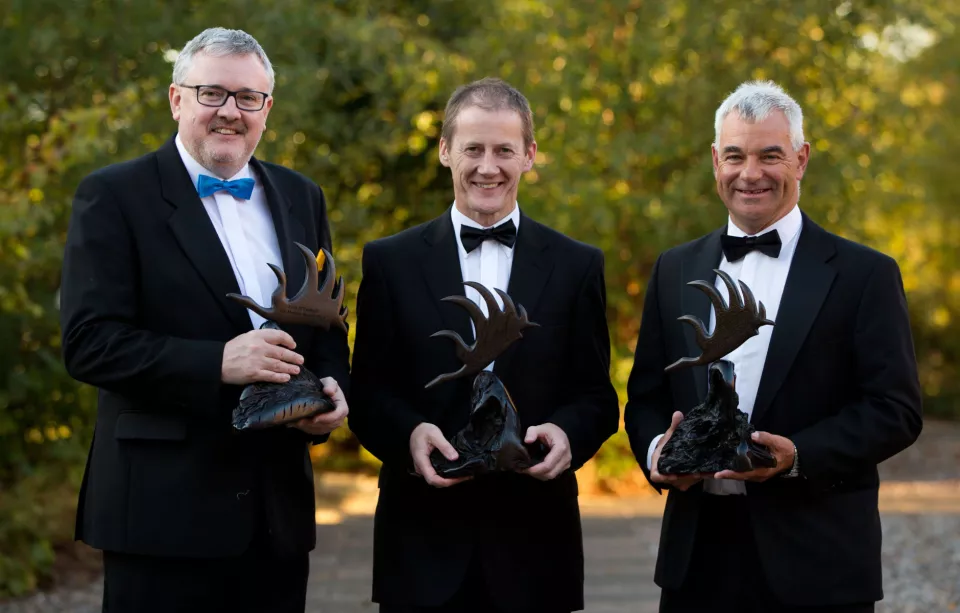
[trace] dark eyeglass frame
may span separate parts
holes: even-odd
[[[178,86],[194,89],[196,93],[197,102],[202,105],[213,108],[219,108],[225,105],[230,98],[233,97],[237,108],[242,111],[256,112],[262,110],[271,94],[255,90],[251,90],[247,89],[238,91],[231,91],[218,85],[209,85],[205,84],[197,85],[189,85],[181,84]],[[210,88],[222,91],[227,94],[222,103],[218,104],[210,104],[200,100],[200,90],[203,88]],[[263,99],[259,108],[244,108],[240,106],[239,101],[236,96],[241,93],[249,94],[253,93],[262,95]]]

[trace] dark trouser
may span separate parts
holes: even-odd
[[[234,613],[304,613],[309,563],[307,552],[281,558],[263,546],[255,546],[239,557],[206,559],[154,557],[104,551],[104,592],[102,612],[107,613],[208,613],[218,611]]]
[[[501,613],[502,609],[498,608],[492,601],[487,587],[482,569],[475,558],[471,563],[463,583],[451,599],[439,607],[424,607],[400,605],[380,604],[379,613]],[[525,613],[571,613],[568,611],[535,609]]]
[[[749,519],[749,510],[744,496],[718,496],[706,494],[701,510],[691,562],[683,587],[679,590],[661,590],[660,613],[874,613],[874,602],[848,605],[820,607],[794,607],[783,604],[774,595],[768,585],[762,568]]]

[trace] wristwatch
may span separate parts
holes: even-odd
[[[795,478],[800,476],[799,469],[799,455],[797,451],[795,444],[794,446],[794,457],[792,466],[790,470],[784,474],[784,478]]]

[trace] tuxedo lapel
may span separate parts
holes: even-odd
[[[291,203],[281,192],[275,178],[261,162],[255,158],[251,158],[251,166],[257,174],[263,186],[266,198],[272,217],[282,259],[282,266],[287,281],[286,294],[288,298],[292,298],[300,288],[305,277],[306,272],[302,255],[295,246],[295,242],[304,243],[305,229],[298,219],[290,214]]]
[[[182,161],[174,140],[170,139],[156,152],[161,180],[160,188],[163,198],[175,209],[167,223],[187,257],[203,279],[228,319],[240,330],[250,330],[252,325],[245,308],[225,296],[230,293],[239,293],[240,289],[225,251]]]
[[[711,303],[707,295],[695,288],[686,285],[692,281],[701,280],[713,285],[717,276],[714,270],[718,268],[721,260],[721,248],[720,237],[725,231],[721,228],[708,235],[693,246],[692,252],[681,260],[681,282],[677,290],[680,294],[681,315],[694,315],[702,321],[705,327],[709,326]],[[691,326],[681,322],[664,324],[682,326],[687,352],[685,357],[698,357],[703,350],[697,345],[695,332]],[[691,373],[698,401],[703,401],[706,394],[706,366],[696,366],[688,369]]]
[[[835,254],[835,247],[828,233],[814,223],[804,213],[802,229],[786,281],[764,366],[752,414],[751,421],[757,423],[769,406],[785,379],[824,302],[836,275],[835,269],[826,262]]]
[[[521,212],[518,231],[507,292],[518,307],[522,305],[535,323],[538,303],[553,269],[554,262],[548,257],[549,253],[548,245],[543,236],[540,225],[532,220]],[[499,375],[508,371],[510,363],[519,345],[523,344],[523,338],[511,344],[494,362],[494,371]]]
[[[446,213],[426,225],[421,235],[427,246],[422,256],[421,269],[430,292],[430,300],[437,312],[444,328],[458,333],[468,345],[472,342],[473,334],[468,313],[465,309],[455,304],[443,301],[443,298],[456,295],[465,296],[462,273],[459,261],[458,245],[454,235],[452,220],[448,209]]]

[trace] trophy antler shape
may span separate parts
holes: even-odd
[[[344,296],[342,277],[337,279],[335,263],[331,254],[326,249],[321,249],[328,270],[322,285],[318,287],[319,267],[317,260],[309,248],[299,243],[294,243],[304,257],[306,268],[306,276],[302,286],[293,299],[288,300],[286,296],[286,277],[283,271],[273,264],[267,264],[278,278],[278,285],[271,297],[272,306],[268,309],[263,307],[249,297],[231,293],[227,296],[266,319],[279,323],[292,324],[301,324],[329,329],[332,324],[347,332],[346,324],[347,308],[342,304]]]
[[[759,334],[759,327],[775,323],[766,318],[765,308],[762,303],[758,303],[749,287],[740,280],[739,285],[742,290],[742,298],[730,275],[720,270],[714,269],[727,288],[731,303],[729,307],[714,286],[702,280],[690,281],[688,285],[693,286],[707,294],[714,306],[716,315],[716,325],[713,335],[707,335],[704,324],[697,316],[685,315],[678,318],[692,326],[695,331],[697,344],[703,353],[697,358],[684,357],[665,368],[665,373],[685,367],[708,364],[722,358],[737,348],[750,338]]]
[[[480,283],[468,281],[463,284],[476,290],[486,303],[489,316],[485,316],[479,306],[467,297],[458,295],[445,297],[442,300],[457,304],[467,310],[474,323],[476,341],[469,347],[458,333],[448,330],[442,330],[435,333],[431,337],[447,337],[457,344],[456,352],[463,365],[457,372],[441,374],[426,385],[425,390],[449,380],[478,373],[497,358],[509,345],[522,337],[521,330],[540,325],[529,321],[527,313],[522,305],[515,305],[509,295],[499,289],[494,289],[503,301],[504,307],[502,311],[493,294]]]

